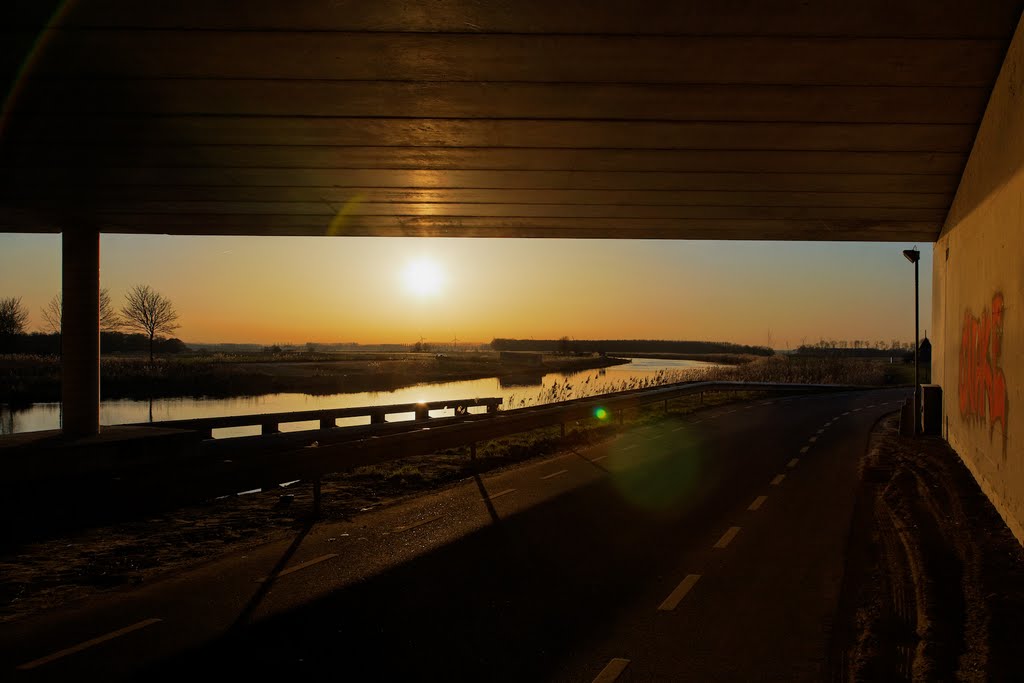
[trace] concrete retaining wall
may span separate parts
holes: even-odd
[[[1020,542],[1024,543],[1024,20],[1018,27],[992,95],[952,207],[934,251],[933,282],[933,377],[943,388],[944,435],[964,461]]]

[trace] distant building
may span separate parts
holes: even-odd
[[[924,337],[920,343],[919,348],[919,360],[921,364],[931,364],[932,346],[928,338]]]

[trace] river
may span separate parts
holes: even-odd
[[[560,400],[636,387],[641,383],[666,378],[676,381],[699,377],[701,370],[713,364],[683,360],[634,359],[632,363],[572,373],[551,373],[532,378],[524,377],[517,381],[495,378],[419,384],[390,391],[313,395],[298,393],[281,393],[229,398],[162,398],[151,400],[105,400],[100,403],[100,424],[108,425],[208,417],[299,411],[329,408],[356,407],[480,397],[501,397],[505,400],[504,409],[542,404]],[[5,404],[0,404],[0,435],[60,428],[60,403],[38,403],[24,409],[12,410]],[[259,434],[259,426],[215,430],[215,438]],[[281,424],[282,432],[316,428],[316,422]],[[369,418],[338,419],[339,426],[368,423]],[[389,415],[389,421],[413,419],[413,413]],[[434,416],[451,415],[450,411],[431,411]]]

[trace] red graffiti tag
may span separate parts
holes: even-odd
[[[1005,376],[1000,366],[1001,362],[1004,304],[1002,293],[993,295],[991,310],[984,309],[980,317],[973,316],[969,311],[965,312],[959,359],[959,402],[960,412],[963,417],[994,426],[996,422],[1001,422],[1005,433],[1007,422],[1007,393]]]

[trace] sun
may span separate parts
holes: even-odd
[[[444,273],[437,263],[428,259],[420,259],[408,263],[402,273],[402,278],[407,291],[417,296],[422,297],[434,296],[440,293],[443,287],[445,278]]]

